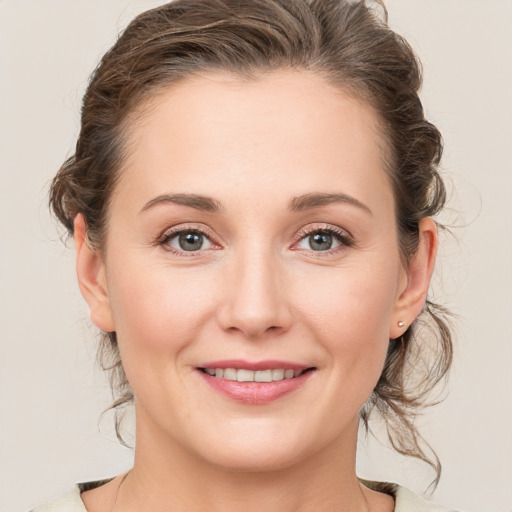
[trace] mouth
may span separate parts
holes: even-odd
[[[298,364],[275,361],[264,361],[257,363],[249,363],[237,360],[238,361],[219,361],[205,364],[196,368],[207,384],[213,389],[229,399],[248,404],[266,404],[303,387],[317,368]]]
[[[225,379],[230,381],[245,382],[257,382],[261,383],[276,382],[288,379],[293,379],[299,377],[309,371],[314,371],[314,367],[298,370],[280,368],[276,369],[253,370],[238,368],[200,368],[198,370],[212,377]]]

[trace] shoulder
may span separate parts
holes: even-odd
[[[79,485],[77,483],[73,488],[64,494],[52,500],[51,501],[32,510],[29,512],[87,512],[80,496],[81,492]]]
[[[457,512],[453,509],[446,507],[427,501],[408,489],[397,484],[362,480],[360,481],[368,488],[391,495],[395,500],[395,507],[394,512]]]
[[[362,484],[371,489],[392,495],[395,500],[395,507],[394,512],[457,512],[453,509],[441,506],[425,500],[406,488],[396,484],[361,480]],[[104,480],[100,481],[92,482],[81,484],[77,484],[66,493],[55,499],[30,511],[31,512],[87,512],[81,497],[81,492],[98,487],[106,483],[111,480]]]
[[[406,488],[401,486],[397,486],[395,498],[395,512],[456,512],[454,509],[448,508],[425,500]]]
[[[87,490],[95,488],[105,484],[112,479],[108,479],[106,480],[98,480],[98,481],[76,484],[68,491],[60,496],[43,505],[37,507],[29,512],[87,512],[87,511],[81,497],[81,493]]]

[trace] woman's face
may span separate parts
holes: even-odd
[[[125,370],[136,397],[138,446],[173,447],[218,466],[249,470],[289,466],[299,460],[355,443],[359,412],[379,379],[390,337],[399,336],[398,321],[413,322],[406,298],[411,280],[401,261],[395,225],[394,200],[388,177],[383,168],[384,146],[374,111],[312,74],[283,70],[247,82],[220,73],[188,79],[155,96],[135,120],[127,142],[129,153],[110,204],[105,259],[84,259],[82,275],[97,273],[96,298],[88,298],[93,321],[103,330],[115,330]]]

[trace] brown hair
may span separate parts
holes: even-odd
[[[134,19],[103,58],[93,74],[83,100],[81,130],[74,155],[65,162],[52,182],[50,201],[54,213],[72,235],[75,214],[84,214],[90,243],[101,252],[104,242],[109,201],[122,165],[125,149],[123,142],[130,114],[160,89],[194,74],[209,71],[230,72],[249,79],[263,72],[281,68],[306,70],[321,75],[331,83],[370,104],[378,114],[388,146],[387,170],[391,178],[396,205],[398,231],[402,255],[406,261],[417,249],[419,220],[440,212],[445,202],[445,188],[438,172],[442,149],[440,132],[426,120],[418,94],[421,84],[420,65],[408,43],[388,27],[386,10],[381,1],[370,2],[349,0],[177,0],[139,15]],[[434,467],[439,481],[441,466],[436,455],[420,436],[414,422],[419,411],[425,406],[432,390],[447,375],[452,359],[452,341],[444,309],[428,300],[421,314],[400,338],[390,341],[386,362],[378,384],[361,412],[361,418],[368,431],[371,411],[377,410],[386,422],[389,441],[398,452],[421,459]],[[132,402],[133,395],[123,370],[115,333],[108,333],[103,337],[100,351],[103,367],[110,371],[116,408]]]

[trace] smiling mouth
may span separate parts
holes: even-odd
[[[261,405],[268,404],[279,398],[297,391],[307,384],[317,368],[290,362],[271,360],[252,362],[241,360],[232,360],[228,361],[218,361],[202,364],[195,368],[206,383],[214,390],[231,400],[248,405]]]
[[[314,366],[303,370],[283,369],[271,369],[255,370],[231,368],[197,368],[202,372],[210,376],[231,381],[265,383],[293,379],[299,377],[305,373],[315,370]]]

